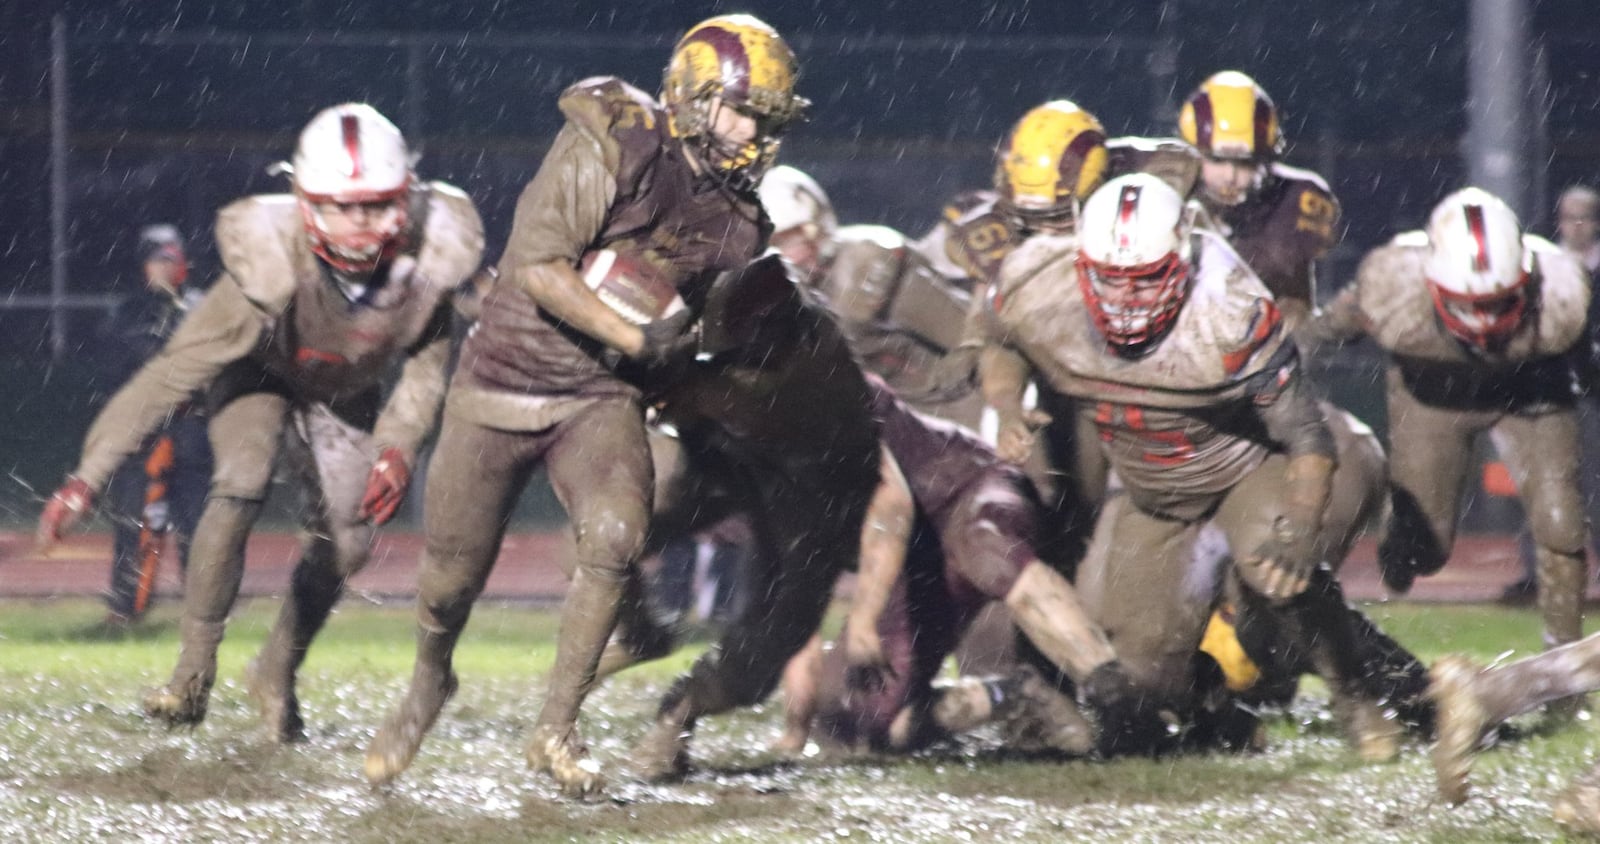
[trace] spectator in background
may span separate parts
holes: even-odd
[[[1579,404],[1580,439],[1583,444],[1580,471],[1585,512],[1592,531],[1600,522],[1600,298],[1591,297],[1585,342],[1580,342],[1574,354],[1582,397]],[[1600,272],[1600,192],[1585,185],[1573,185],[1562,192],[1557,203],[1557,240],[1560,247],[1579,261],[1592,279]],[[1505,588],[1500,600],[1507,603],[1530,603],[1538,593],[1531,535],[1525,526],[1518,534],[1518,544],[1522,575]],[[1591,545],[1596,540],[1591,532]]]
[[[114,530],[114,551],[107,613],[101,625],[105,632],[120,632],[141,619],[151,604],[157,568],[166,550],[168,533],[173,535],[179,569],[186,569],[190,541],[202,511],[211,473],[212,459],[203,410],[197,402],[184,406],[115,472],[108,486],[106,502]],[[122,386],[166,341],[200,293],[184,285],[189,269],[181,235],[173,225],[159,224],[143,228],[138,245],[143,283],[112,309],[100,330],[95,353],[105,369],[111,390]]]

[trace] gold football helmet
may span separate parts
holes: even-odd
[[[1105,131],[1097,118],[1068,100],[1053,100],[1030,110],[1016,123],[999,147],[994,179],[1001,210],[1025,228],[1064,227],[1073,224],[1080,204],[1104,181],[1108,166]]]
[[[1279,114],[1270,97],[1252,78],[1242,72],[1229,70],[1217,73],[1205,80],[1183,105],[1179,117],[1180,135],[1204,155],[1213,159],[1259,162],[1273,160],[1282,153],[1285,141],[1281,131]]]
[[[793,93],[799,70],[793,52],[775,30],[759,19],[746,13],[714,16],[692,27],[675,46],[664,76],[662,97],[673,136],[686,140],[707,166],[726,182],[750,190],[775,160],[781,134],[791,123],[802,118],[809,101]],[[756,120],[755,138],[732,145],[722,141],[714,133],[717,107],[730,107]]]

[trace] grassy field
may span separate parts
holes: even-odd
[[[312,739],[305,745],[277,748],[259,730],[239,684],[242,668],[263,638],[276,602],[256,602],[242,609],[230,630],[209,720],[197,730],[169,731],[144,721],[136,705],[142,689],[162,679],[176,653],[173,609],[162,607],[149,631],[114,641],[85,636],[100,608],[86,602],[0,603],[0,841],[538,841],[549,840],[770,841],[971,841],[1004,840],[1209,841],[1542,841],[1557,838],[1547,801],[1600,750],[1600,733],[1591,721],[1546,734],[1531,720],[1521,737],[1480,758],[1474,800],[1455,810],[1435,803],[1424,747],[1415,743],[1397,764],[1363,767],[1346,749],[1316,691],[1274,728],[1266,753],[1098,763],[1011,756],[985,733],[910,759],[813,755],[791,762],[764,750],[780,727],[775,705],[705,722],[694,746],[697,771],[686,783],[665,788],[617,783],[603,800],[583,805],[559,801],[549,783],[528,774],[521,753],[552,654],[554,615],[522,608],[480,607],[458,657],[462,686],[411,771],[392,787],[373,791],[361,778],[361,755],[373,729],[400,693],[412,659],[409,609],[348,604],[336,616],[306,665],[301,691]],[[1427,659],[1456,649],[1490,659],[1507,650],[1537,648],[1537,622],[1530,612],[1492,608],[1386,605],[1372,610],[1383,625]],[[624,674],[595,694],[585,730],[602,764],[624,759],[669,679],[698,652],[693,647],[668,660]]]

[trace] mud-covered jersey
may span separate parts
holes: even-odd
[[[1168,334],[1141,357],[1120,355],[1096,329],[1076,276],[1077,241],[1073,236],[1033,237],[1009,258],[993,303],[1006,344],[1022,354],[1050,387],[1077,400],[1078,411],[1091,417],[1111,462],[1135,503],[1149,512],[1174,518],[1196,519],[1274,451],[1304,447],[1275,439],[1263,412],[1294,387],[1297,377],[1295,346],[1285,337],[1280,314],[1269,293],[1221,238],[1208,231],[1193,233],[1192,279],[1187,299]]]
[[[1314,262],[1328,252],[1339,239],[1340,205],[1325,182],[1317,173],[1273,162],[1265,175],[1261,187],[1238,205],[1223,207],[1207,201],[1203,191],[1197,193],[1219,230],[1269,290],[1295,326],[1315,304]]]
[[[901,469],[918,509],[941,529],[959,497],[974,484],[997,473],[1019,486],[1026,484],[1020,471],[1001,461],[995,451],[975,434],[962,426],[918,412],[900,398],[880,379],[870,375],[868,381],[873,404],[873,413],[881,426],[883,443]]]
[[[898,392],[914,400],[929,391],[934,366],[945,353],[959,344],[970,301],[970,294],[942,275],[897,230],[875,225],[854,225],[839,229],[834,239],[835,250],[829,262],[818,271],[814,284],[840,322],[856,354],[866,369],[882,377]]]
[[[329,403],[378,391],[398,359],[406,365],[375,425],[374,442],[414,455],[435,423],[444,390],[450,343],[451,295],[479,267],[483,243],[481,221],[469,198],[450,185],[435,181],[412,191],[402,253],[374,276],[357,281],[342,279],[312,252],[296,197],[289,195],[262,195],[236,201],[220,211],[215,231],[224,271],[155,357],[113,398],[91,427],[77,474],[95,487],[177,407],[232,366],[249,366],[272,373],[302,401]]]
[[[670,134],[667,113],[652,97],[614,77],[597,77],[577,83],[563,93],[558,103],[567,120],[540,168],[519,199],[507,248],[499,264],[500,279],[482,305],[479,321],[463,347],[456,388],[508,394],[509,405],[479,422],[537,429],[553,422],[536,411],[542,398],[638,396],[638,387],[618,375],[613,353],[599,340],[586,336],[543,311],[518,280],[525,267],[560,260],[577,267],[586,253],[602,249],[616,250],[678,288],[692,307],[717,273],[741,268],[764,248],[771,227],[754,192],[735,192],[710,175],[696,172],[680,142]]]
[[[1314,328],[1317,335],[1344,340],[1367,334],[1386,351],[1408,389],[1425,403],[1465,409],[1517,408],[1570,403],[1575,387],[1570,353],[1583,339],[1590,296],[1589,281],[1580,263],[1545,239],[1524,234],[1523,247],[1532,259],[1528,288],[1537,298],[1529,303],[1522,325],[1503,346],[1490,350],[1462,342],[1440,321],[1424,271],[1429,239],[1424,231],[1410,231],[1371,251],[1362,261],[1355,282],[1341,292],[1319,316]]]

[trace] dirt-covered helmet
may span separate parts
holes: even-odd
[[[794,93],[799,69],[793,52],[775,30],[755,16],[744,14],[714,16],[692,27],[674,47],[664,78],[661,98],[667,111],[672,135],[685,140],[720,178],[742,188],[752,188],[776,157],[780,136],[790,124],[801,118],[809,102]],[[731,149],[720,149],[712,131],[718,105],[738,110],[756,120],[756,137]]]
[[[1149,350],[1172,327],[1187,297],[1189,286],[1192,219],[1181,196],[1165,182],[1151,174],[1135,173],[1113,179],[1097,190],[1084,205],[1078,227],[1079,251],[1077,262],[1079,284],[1096,327],[1113,347],[1132,354]]]
[[[319,111],[302,132],[292,158],[292,179],[314,252],[342,272],[369,272],[396,253],[407,224],[407,197],[413,180],[411,156],[401,133],[395,125],[368,104],[349,103]],[[378,225],[370,231],[342,238],[332,234],[318,206],[327,204],[380,206],[373,211],[381,215]]]
[[[1434,208],[1427,225],[1429,246],[1423,269],[1439,318],[1449,332],[1464,341],[1483,348],[1495,348],[1516,332],[1529,308],[1531,256],[1523,249],[1522,228],[1515,213],[1499,198],[1479,188],[1469,187],[1449,195]]]
[[[1025,228],[1071,225],[1082,202],[1098,187],[1107,173],[1106,133],[1097,118],[1068,100],[1054,100],[1029,110],[1011,129],[998,149],[994,180],[1001,211],[1017,220]]]

